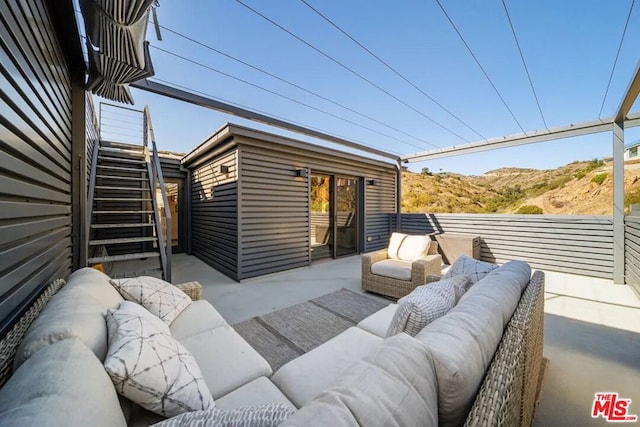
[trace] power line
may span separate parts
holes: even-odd
[[[377,146],[352,139],[336,134],[330,134],[320,129],[312,127],[300,122],[294,121],[282,116],[275,115],[269,112],[252,108],[235,102],[216,97],[210,94],[182,85],[161,79],[154,76],[154,77],[149,80],[154,80],[175,87],[183,89],[190,92],[204,96],[216,101],[226,103],[233,106],[248,110],[278,119],[301,127],[305,127],[311,130],[345,140],[348,140],[367,147],[378,150],[383,149]],[[400,153],[389,150],[386,151],[395,155],[400,156]]]
[[[421,147],[415,145],[407,141],[402,140],[390,135],[378,131],[374,129],[345,118],[303,102],[256,84],[232,75],[202,63],[156,46],[151,45],[151,47],[155,49],[185,61],[209,70],[224,76],[243,83],[258,89],[316,111],[345,122],[362,128],[377,134],[420,149]],[[429,144],[437,148],[434,144]]]
[[[175,35],[183,38],[193,43],[210,50],[259,72],[300,90],[317,97],[332,104],[386,127],[404,135],[429,145],[433,145],[429,141],[413,135],[395,127],[356,110],[333,100],[281,77],[249,63],[211,46],[186,35],[161,25],[161,28]]]
[[[458,29],[452,19],[441,4],[440,0],[436,0],[436,2],[448,20],[450,24],[457,34],[474,60],[495,92],[511,115],[514,120],[517,124],[523,133],[526,135],[526,132],[517,119],[515,115],[502,96],[495,85],[492,81],[483,67]]]
[[[373,52],[325,15],[306,1],[307,0],[299,0],[304,4],[331,25],[355,43],[391,71],[431,101],[481,138],[486,140],[486,137],[485,137],[456,115],[431,96],[401,73]]]
[[[235,0],[235,1],[249,10],[280,29],[333,62],[387,95],[395,100],[433,123],[453,135],[466,142],[471,142],[460,135],[430,117],[414,107],[399,98],[351,68],[331,56],[325,52],[279,24],[260,12],[246,4],[241,0]]]
[[[528,79],[540,114],[544,125],[547,130],[549,130],[548,126],[541,108],[541,106],[528,68],[517,36],[505,2],[505,0],[502,1],[503,6],[516,44]]]
[[[629,11],[622,34],[613,65],[610,75],[605,93],[602,102],[598,117],[601,118],[604,106],[610,87],[619,56],[623,43],[626,33],[627,28],[632,12],[636,0],[632,0],[632,2]]]

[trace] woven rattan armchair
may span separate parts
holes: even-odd
[[[397,299],[402,297],[412,292],[416,287],[431,282],[439,281],[441,276],[442,260],[441,255],[438,254],[438,245],[436,241],[431,241],[426,253],[420,258],[411,262],[411,277],[404,280],[398,278],[372,273],[372,267],[375,263],[389,259],[389,250],[385,249],[370,253],[362,255],[362,289]]]

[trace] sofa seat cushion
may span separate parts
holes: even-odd
[[[437,390],[433,362],[426,348],[421,343],[405,334],[400,334],[386,340],[374,348],[363,359],[354,362],[327,388],[282,424],[284,426],[436,426],[438,421]]]
[[[125,300],[117,310],[109,310],[106,315],[106,319],[109,335],[109,350],[103,366],[113,381],[116,391],[146,409],[167,417],[174,416],[185,412],[210,409],[215,405],[196,360],[190,352],[170,335],[169,329],[164,322],[139,305]]]
[[[109,282],[109,277],[95,269],[83,268],[71,274],[66,285],[59,290],[49,301],[42,311],[29,328],[17,351],[14,361],[14,371],[18,368],[25,360],[43,348],[55,342],[72,337],[78,337],[102,362],[107,352],[107,329],[103,314],[109,309],[118,307],[123,299]]]
[[[198,362],[211,393],[215,399],[221,397],[261,376],[271,376],[272,370],[267,361],[255,350],[235,331],[229,325],[225,324],[214,328],[179,340],[195,357]]]
[[[299,408],[309,402],[321,391],[336,381],[353,362],[362,358],[371,352],[373,348],[382,342],[381,338],[356,327],[352,327],[330,340],[284,365],[275,373],[271,379],[276,384],[289,400]]]
[[[192,303],[191,298],[181,290],[169,283],[161,279],[149,276],[141,276],[132,278],[112,279],[110,282],[126,300],[137,303],[145,307],[148,311],[161,319],[168,325],[187,307]]]
[[[190,336],[227,324],[223,317],[219,313],[207,300],[199,300],[194,302],[184,309],[173,321],[170,326],[172,336],[180,341]]]
[[[430,236],[424,235],[408,235],[403,240],[398,251],[398,259],[411,262],[415,261],[427,255],[431,242]]]
[[[13,375],[0,391],[0,425],[8,427],[13,426],[106,426],[126,426],[126,422],[120,407],[117,394],[109,377],[100,362],[92,352],[78,338],[71,338],[47,346],[27,360]]]
[[[371,265],[371,273],[377,275],[396,279],[411,281],[412,266],[412,262],[395,259],[387,259],[376,262]]]
[[[394,302],[386,307],[367,317],[357,324],[358,327],[366,331],[382,338],[384,338],[398,306]]]
[[[530,270],[528,264],[518,261],[512,261],[490,273],[471,287],[460,301],[449,313],[426,326],[415,338],[426,345],[433,358],[437,378],[438,390],[439,426],[457,426],[462,425],[470,409],[502,336],[503,332],[519,301],[522,292],[529,280]]]
[[[279,403],[290,406],[295,409],[295,407],[279,389],[266,377],[260,377],[227,394],[216,400],[216,407],[228,410],[244,407],[261,405],[269,403]]]

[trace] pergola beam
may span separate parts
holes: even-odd
[[[299,133],[331,142],[344,146],[386,158],[392,159],[397,161],[400,156],[360,144],[335,136],[318,131],[288,122],[266,115],[218,101],[211,98],[196,94],[146,79],[144,79],[130,84],[131,87],[193,104],[251,120],[290,131]]]
[[[638,62],[634,76],[631,80],[623,98],[617,111],[615,118],[615,122],[619,123],[624,121],[640,93],[640,61]],[[625,122],[625,127],[629,127],[628,126]]]
[[[592,134],[606,132],[611,132],[614,119],[610,118],[605,120],[597,120],[576,124],[572,124],[533,133],[520,134],[498,138],[493,138],[489,140],[436,149],[419,153],[411,154],[402,157],[403,162],[416,162],[467,154],[529,144]],[[633,113],[628,116],[624,123],[625,128],[640,126],[640,113]]]

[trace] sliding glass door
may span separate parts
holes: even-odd
[[[358,252],[359,184],[359,178],[324,174],[313,174],[311,178],[310,201],[311,207],[310,211],[311,233],[311,254],[312,260],[321,258],[342,256]]]

